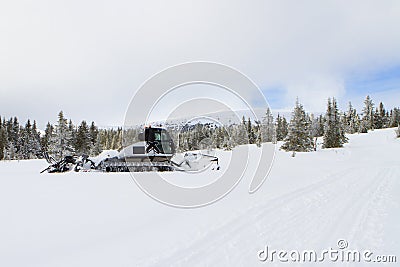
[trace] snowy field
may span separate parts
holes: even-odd
[[[278,262],[260,262],[257,253],[267,245],[273,250],[320,250],[337,247],[337,239],[345,239],[351,249],[368,249],[380,255],[396,255],[400,261],[400,140],[395,138],[394,129],[383,129],[364,134],[349,135],[349,142],[344,148],[321,150],[311,153],[297,153],[294,159],[289,152],[278,151],[269,177],[257,193],[250,195],[248,189],[255,167],[250,164],[249,169],[242,181],[229,195],[213,205],[196,209],[181,209],[169,207],[154,201],[139,189],[128,173],[88,173],[38,174],[48,164],[42,160],[0,162],[0,266],[217,266],[268,266],[283,265]],[[178,173],[165,173],[166,177],[179,182],[188,179],[196,185],[201,176]],[[374,264],[380,266],[396,266],[400,263]],[[365,266],[367,263],[351,263],[346,266]],[[219,151],[221,158],[226,158],[226,152]],[[208,172],[211,181],[216,172]],[[222,170],[226,163],[222,160]],[[251,151],[258,149],[252,146]]]

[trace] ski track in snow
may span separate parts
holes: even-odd
[[[329,176],[317,183],[295,191],[263,205],[256,206],[209,233],[184,248],[175,248],[161,257],[148,264],[144,262],[139,265],[146,266],[217,266],[224,265],[247,266],[249,258],[257,258],[252,241],[261,239],[266,240],[280,240],[274,244],[276,249],[284,248],[291,249],[300,248],[303,243],[309,244],[307,249],[318,248],[318,244],[326,240],[333,241],[322,248],[332,247],[337,249],[336,242],[339,237],[345,236],[350,248],[355,249],[352,240],[359,240],[368,249],[375,250],[381,248],[382,244],[380,239],[383,217],[386,212],[384,202],[389,188],[395,177],[393,168],[378,169],[373,175],[366,175],[375,170],[365,169],[361,171],[353,170],[346,170]],[[364,176],[368,180],[360,186],[359,182]],[[307,225],[306,229],[299,230],[297,225]],[[320,231],[326,232],[327,236],[317,236]],[[297,244],[290,241],[294,239],[303,241]],[[268,263],[269,267],[280,264]],[[357,195],[356,202],[353,195]],[[373,237],[370,241],[367,237]],[[247,246],[248,250],[242,250]],[[343,232],[344,228],[348,233]],[[286,244],[291,244],[288,248]],[[203,255],[207,255],[206,260]]]

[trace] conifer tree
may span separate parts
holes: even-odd
[[[347,111],[345,114],[345,132],[348,133],[352,134],[358,132],[360,128],[360,124],[359,117],[357,113],[356,109],[354,109],[351,102],[349,102]]]
[[[374,129],[374,105],[369,95],[368,94],[366,98],[364,101],[364,107],[362,112],[363,116],[361,124],[361,132],[366,132],[369,130]]]
[[[17,117],[14,117],[12,121],[11,128],[11,133],[10,135],[12,144],[13,152],[13,159],[17,157],[16,156],[20,149],[20,142],[19,138],[20,132],[20,126]],[[10,120],[11,122],[11,119]]]
[[[286,136],[285,141],[281,148],[287,151],[292,151],[305,152],[312,151],[313,147],[313,141],[311,135],[311,125],[310,118],[306,114],[302,105],[300,104],[298,99],[297,99],[290,123],[288,129],[289,129],[287,137]]]
[[[214,140],[213,144],[215,148],[222,148],[224,141],[224,132],[222,128],[223,127],[217,127],[214,132]]]
[[[268,107],[265,114],[265,115],[262,119],[261,126],[260,124],[261,140],[263,142],[271,142],[275,140],[276,138],[276,133],[275,129],[274,120],[272,113]]]
[[[255,143],[258,146],[256,147],[261,147],[262,141],[262,132],[261,127],[262,129],[261,122],[259,121],[255,121],[254,131],[256,136]],[[275,136],[275,131],[273,132],[274,136]],[[276,140],[275,138],[274,142]]]
[[[91,155],[95,156],[99,155],[102,151],[101,138],[100,134],[98,134],[97,137],[95,144],[91,147],[90,154]]]
[[[276,140],[279,141],[280,141],[284,140],[287,135],[288,131],[288,124],[285,117],[281,117],[278,113],[276,121]]]
[[[7,145],[7,133],[5,125],[5,121],[4,119],[2,123],[1,116],[0,117],[0,160],[4,159],[6,149]]]
[[[89,129],[89,133],[91,145],[94,146],[96,142],[98,133],[98,129],[94,122],[92,120],[91,125]]]
[[[31,141],[30,141],[32,149],[32,152],[36,159],[37,158],[41,158],[43,157],[43,153],[40,140],[40,133],[37,128],[37,124],[35,119],[32,126],[32,128]]]
[[[313,113],[310,115],[311,125],[311,136],[314,138],[323,136],[324,132],[324,121],[321,115],[315,118]]]
[[[244,115],[242,118],[242,122],[241,124],[237,126],[237,132],[236,134],[237,138],[237,142],[235,142],[239,145],[247,144],[249,143],[248,134],[248,129],[246,121]]]
[[[394,109],[390,111],[390,127],[397,127],[400,122],[400,109],[398,108],[394,108]]]
[[[78,154],[89,154],[91,146],[91,142],[90,137],[89,128],[86,122],[87,121],[82,121],[78,128],[76,135],[75,149]]]
[[[68,129],[67,120],[61,110],[58,115],[58,122],[54,127],[49,141],[48,148],[48,152],[54,159],[59,160],[65,157],[65,156],[74,154],[74,148],[71,144],[72,134]]]
[[[76,132],[77,132],[76,128],[71,119],[70,119],[68,123],[68,130],[70,137],[68,141],[68,146],[70,147],[74,147],[75,149],[76,139]]]
[[[381,129],[385,127],[386,121],[386,112],[384,106],[382,102],[380,102],[379,107],[376,108],[374,115],[374,128],[377,129]]]
[[[32,139],[32,126],[29,119],[28,119],[26,125],[25,123],[25,128],[20,127],[20,145],[19,158],[22,159],[28,159],[33,158],[33,149],[31,141]]]
[[[335,98],[332,98],[332,103],[330,98],[328,102],[325,118],[324,137],[323,148],[329,148],[342,147],[347,140],[344,133],[344,128],[340,117]]]
[[[53,131],[53,126],[48,122],[45,129],[45,132],[42,138],[41,139],[41,146],[43,151],[48,152],[48,149],[50,141]]]
[[[248,142],[250,144],[254,144],[256,140],[256,135],[251,122],[250,118],[248,118],[247,126]]]

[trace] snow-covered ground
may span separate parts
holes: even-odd
[[[86,173],[38,174],[48,164],[41,160],[0,162],[0,266],[213,266],[275,266],[279,262],[259,262],[257,253],[266,246],[276,250],[318,250],[337,248],[337,239],[346,239],[351,249],[369,249],[376,255],[397,255],[397,262],[400,256],[400,139],[395,139],[394,129],[383,129],[364,134],[350,135],[348,144],[342,149],[330,149],[309,153],[299,153],[293,158],[290,153],[278,151],[272,170],[266,182],[255,194],[247,194],[255,165],[251,163],[245,176],[238,186],[226,197],[212,205],[196,209],[182,209],[165,206],[145,195],[137,186],[128,173]],[[176,182],[190,181],[200,185],[205,174],[196,175],[175,172],[162,174]],[[206,178],[211,181],[216,172],[209,171]],[[228,152],[218,151],[221,157],[226,158]],[[222,160],[221,169],[227,164]],[[251,151],[258,150],[252,145]],[[365,266],[364,262],[355,266]]]

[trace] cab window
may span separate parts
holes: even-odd
[[[156,141],[161,141],[161,136],[159,132],[155,132],[154,135],[155,142]]]

